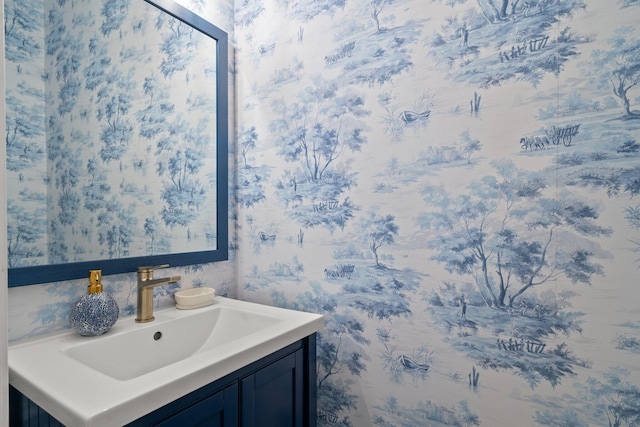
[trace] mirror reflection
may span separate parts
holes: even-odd
[[[79,1],[5,0],[7,163],[8,203],[8,249],[10,273],[31,267],[74,264],[84,266],[88,261],[108,274],[123,271],[110,271],[102,260],[154,261],[149,257],[206,252],[218,250],[218,211],[220,178],[219,149],[221,129],[221,106],[220,79],[227,67],[220,72],[217,40],[184,21],[192,14],[169,1],[156,2],[176,10],[179,19],[143,0],[111,2]],[[69,278],[46,276],[50,281]]]

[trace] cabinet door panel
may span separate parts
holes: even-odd
[[[235,383],[225,389],[187,408],[175,415],[155,425],[158,427],[182,427],[186,426],[201,427],[238,427],[238,385]]]
[[[36,404],[12,386],[9,386],[9,425],[12,427],[38,427],[42,426],[51,427],[65,427],[59,422]]]
[[[304,411],[303,406],[303,350],[298,350],[243,379],[241,387],[241,410],[242,414],[241,423],[242,427],[302,427]]]

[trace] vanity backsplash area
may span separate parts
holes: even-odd
[[[68,316],[73,303],[86,292],[86,278],[49,284],[9,288],[9,339],[13,342],[63,330],[70,328]],[[237,294],[233,280],[234,274],[232,262],[221,262],[187,267],[168,268],[167,274],[180,275],[181,281],[154,289],[154,310],[162,309],[175,305],[174,294],[177,290],[198,287],[213,287],[217,295],[235,298]],[[102,283],[105,291],[112,295],[120,308],[120,317],[134,315],[136,311],[136,292],[137,282],[136,271],[126,274],[120,274],[103,277]]]

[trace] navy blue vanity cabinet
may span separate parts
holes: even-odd
[[[158,427],[168,427],[181,426],[234,427],[238,425],[238,410],[237,401],[238,390],[237,383],[233,383],[225,389],[210,396],[167,419],[154,425]]]
[[[157,426],[162,427],[185,427],[189,426],[226,427],[316,427],[316,344],[315,334],[284,348],[221,379],[189,394],[128,425],[127,427]]]
[[[242,410],[241,427],[265,427],[265,420],[269,420],[269,425],[276,427],[304,427],[303,399],[304,395],[303,361],[303,350],[300,349],[246,377],[241,380],[241,406]]]
[[[127,425],[126,427],[193,427],[197,426],[218,427],[316,427],[316,335],[313,334],[182,397]],[[17,390],[12,388],[10,395],[10,427],[38,427],[63,426]]]
[[[12,386],[9,386],[9,393],[10,406],[9,423],[10,427],[39,427],[43,426],[50,427],[65,427],[37,405]]]

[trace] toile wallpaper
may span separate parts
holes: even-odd
[[[203,250],[216,248],[215,219],[216,194],[206,190],[215,187],[216,121],[210,119],[216,108],[216,74],[215,41],[147,3],[139,1],[104,2],[97,9],[94,2],[46,2],[39,0],[22,2],[6,1],[8,80],[17,83],[7,90],[7,154],[9,214],[8,243],[9,267],[18,267]]]
[[[236,132],[231,217],[234,268],[230,262],[190,273],[189,281],[219,285],[243,299],[325,314],[325,327],[318,336],[318,414],[320,426],[604,426],[629,427],[640,424],[640,310],[636,301],[640,238],[640,3],[636,0],[333,0],[327,1],[248,0],[234,3],[232,36],[235,53]],[[61,327],[66,303],[61,284],[10,289],[10,337],[15,340]],[[211,20],[217,24],[225,5],[217,2]],[[115,293],[123,299],[130,279],[124,278]],[[33,319],[20,314],[17,307],[30,308]],[[210,268],[227,269],[220,276],[208,273]]]
[[[631,426],[640,424],[640,311],[637,304],[640,240],[640,2],[633,0],[418,0],[246,1],[235,4],[235,35],[238,52],[238,192],[240,240],[238,290],[241,298],[324,313],[327,320],[318,340],[319,420],[321,426]]]

